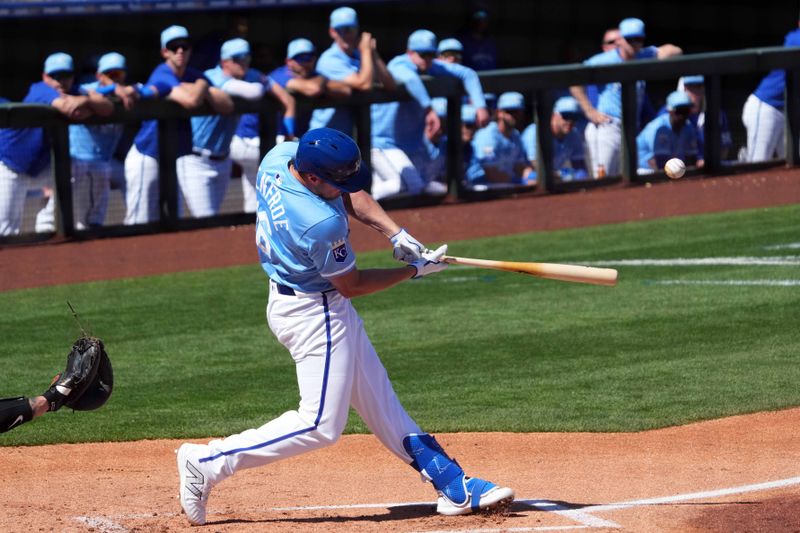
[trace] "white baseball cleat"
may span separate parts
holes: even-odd
[[[206,507],[209,493],[212,487],[208,476],[204,473],[199,459],[207,448],[207,446],[198,444],[185,443],[177,450],[177,464],[180,481],[180,499],[182,508],[189,521],[193,525],[203,525],[206,521]]]
[[[515,493],[512,488],[501,487],[482,479],[464,476],[462,482],[465,489],[465,500],[461,503],[455,502],[440,491],[436,510],[439,514],[451,516],[490,510],[498,510],[509,506],[514,500]]]

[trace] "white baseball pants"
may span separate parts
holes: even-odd
[[[159,210],[159,160],[139,152],[134,143],[130,149],[125,160],[125,190],[126,212],[124,225],[139,224],[157,221],[160,217]],[[182,184],[185,180],[188,170],[187,160],[190,156],[179,157],[176,161],[176,171],[178,179],[179,191],[178,213],[180,216],[182,199]]]
[[[288,412],[258,428],[209,443],[210,453],[199,460],[213,486],[238,470],[260,466],[327,446],[336,442],[345,428],[350,406],[356,410],[370,429],[390,451],[407,464],[412,460],[403,449],[402,440],[407,434],[423,433],[400,404],[385,370],[367,335],[361,319],[349,300],[337,292],[285,295],[279,293],[271,281],[267,317],[271,329],[278,339],[289,351],[295,363],[300,396],[299,409]]]
[[[599,169],[602,165],[606,176],[619,175],[620,171],[620,156],[622,137],[621,119],[612,118],[610,122],[598,124],[588,123],[584,135],[590,156],[592,176],[596,178],[601,177]]]
[[[112,168],[108,161],[85,161],[72,159],[72,168],[73,210],[76,229],[82,230],[92,226],[101,226],[105,219],[109,199]]]
[[[371,148],[372,170],[372,181],[371,194],[377,200],[393,196],[402,192],[412,195],[420,194],[426,186],[425,180],[404,151],[398,148],[389,148],[385,149]]]
[[[24,174],[18,174],[0,161],[0,236],[18,235],[21,230],[25,204],[28,190],[39,189],[47,185],[52,187],[51,170],[47,167],[35,177]],[[37,215],[37,221],[35,231],[40,232],[54,231],[54,203],[52,195],[47,204]]]
[[[238,136],[234,136],[231,142],[230,149],[230,156],[233,161],[242,167],[242,172],[241,183],[243,198],[243,208],[245,213],[255,213],[257,209],[257,195],[255,186],[257,173],[260,163],[260,137],[243,138]]]
[[[746,162],[752,162],[765,161],[776,157],[780,159],[785,157],[784,134],[784,113],[751,94],[748,98],[743,108],[742,121],[745,126],[747,134],[747,151]]]
[[[183,172],[178,172],[178,182],[190,214],[196,218],[213,216],[219,213],[230,179],[232,163],[230,157],[220,161],[210,159],[204,156],[192,154],[179,158],[184,167]]]

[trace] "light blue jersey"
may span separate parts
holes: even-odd
[[[236,132],[240,115],[213,115],[211,116],[196,116],[191,118],[193,146],[195,150],[204,151],[213,156],[225,156],[229,153],[231,140]],[[204,75],[210,82],[212,86],[222,89],[227,81],[234,79],[223,72],[220,65],[216,67],[205,71]],[[242,81],[249,82],[261,82],[262,76],[260,72],[254,69],[249,69]]]
[[[408,54],[403,54],[391,60],[387,65],[388,70],[398,84],[403,84],[413,99],[407,101],[376,104],[371,105],[372,135],[372,147],[382,149],[398,148],[410,154],[427,152],[424,143],[425,109],[431,106],[431,99],[421,79],[418,71]],[[434,60],[431,67],[425,74],[436,77],[445,76],[455,77],[461,80],[473,106],[479,108],[486,106],[483,91],[477,73],[468,67]]]
[[[698,152],[698,138],[696,128],[688,119],[678,134],[674,132],[670,124],[670,118],[668,114],[659,116],[646,125],[637,137],[638,167],[644,169],[650,169],[648,161],[655,158],[656,168],[662,168],[668,159],[675,157],[685,160],[689,158],[703,158]]]
[[[360,54],[356,49],[351,57],[334,42],[330,47],[321,54],[316,65],[316,71],[328,79],[336,81],[342,81],[352,74],[357,74],[361,64]],[[325,108],[315,109],[310,120],[309,129],[324,127],[336,129],[350,135],[353,130],[353,118],[350,111],[346,106],[339,108]]]
[[[622,115],[621,84],[617,82],[597,86],[600,93],[598,97],[597,109],[604,114],[621,119]],[[594,66],[620,64],[624,62],[618,51],[616,49],[605,52],[599,53],[583,62],[588,66]],[[652,59],[657,57],[658,49],[654,46],[641,48],[634,59]],[[637,118],[639,115],[643,106],[645,91],[645,81],[637,81]]]
[[[70,154],[72,158],[84,161],[110,161],[123,134],[124,124],[111,124],[93,125],[75,124],[69,126]],[[80,85],[79,93],[87,96],[91,90],[97,90],[100,86],[99,81]]]
[[[491,123],[475,133],[472,143],[474,158],[484,167],[492,167],[510,176],[515,182],[519,182],[522,177],[516,174],[514,167],[518,165],[528,165],[527,158],[518,130],[514,130],[508,139],[501,133],[496,122]],[[472,183],[476,183],[475,178],[469,172],[466,179]]]
[[[560,139],[553,137],[553,159],[552,164],[554,169],[560,169],[568,166],[574,169],[581,169],[585,168],[584,159],[584,147],[582,135],[576,129],[572,129],[564,138]],[[537,160],[536,139],[536,124],[532,123],[522,133],[521,138],[528,160],[533,161]]]
[[[262,161],[257,174],[256,185],[258,202],[256,240],[260,262],[268,277],[275,282],[303,292],[318,292],[334,289],[329,278],[341,275],[356,267],[355,254],[348,239],[349,231],[348,217],[341,196],[334,200],[326,200],[311,192],[291,174],[288,164],[296,156],[298,142],[283,142],[268,152]]]

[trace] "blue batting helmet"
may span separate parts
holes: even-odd
[[[361,153],[355,142],[347,135],[337,130],[329,128],[316,128],[308,131],[300,138],[294,164],[298,171],[315,175],[339,189],[346,192],[356,192],[362,189],[367,185],[370,176],[366,168],[362,166]]]

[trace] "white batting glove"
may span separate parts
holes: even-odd
[[[424,252],[428,251],[423,244],[408,233],[404,228],[399,232],[390,238],[391,242],[394,246],[393,251],[393,256],[396,260],[411,264],[413,262],[422,258]]]
[[[446,243],[434,251],[428,250],[423,253],[421,258],[410,263],[417,271],[412,279],[417,279],[443,270],[450,265],[441,259],[447,252],[448,245]]]

